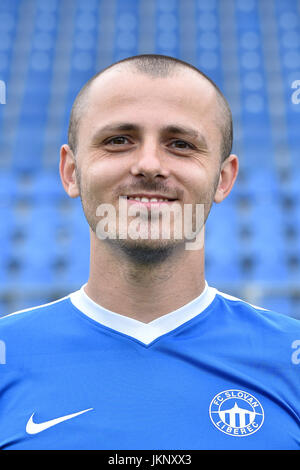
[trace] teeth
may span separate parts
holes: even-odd
[[[166,202],[170,201],[168,199],[164,199],[160,198],[158,199],[154,197],[149,199],[150,198],[144,197],[128,197],[129,200],[134,200],[142,202]]]

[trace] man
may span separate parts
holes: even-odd
[[[58,301],[13,314],[0,320],[0,337],[6,346],[6,363],[1,366],[0,447],[4,449],[297,449],[300,443],[299,416],[299,367],[292,357],[297,351],[293,348],[300,336],[299,323],[294,319],[256,307],[214,289],[205,283],[203,234],[205,222],[213,202],[221,203],[230,193],[238,173],[238,157],[231,154],[232,130],[230,110],[220,90],[202,73],[184,62],[165,56],[146,55],[128,58],[107,68],[88,82],[75,100],[70,119],[69,144],[61,147],[60,172],[63,187],[71,198],[80,196],[85,216],[90,228],[90,277],[81,289]],[[164,218],[163,208],[173,216]],[[183,225],[186,230],[177,236]]]

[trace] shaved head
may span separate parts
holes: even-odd
[[[117,67],[124,67],[131,72],[134,71],[146,75],[151,78],[165,78],[173,76],[183,71],[192,71],[197,73],[203,79],[207,80],[215,91],[216,97],[216,121],[221,133],[222,137],[220,152],[221,156],[221,161],[223,161],[230,155],[232,147],[233,135],[232,115],[227,101],[221,91],[213,81],[197,68],[181,60],[169,56],[150,54],[144,54],[127,58],[112,64],[95,75],[85,84],[78,94],[72,106],[69,124],[68,135],[68,144],[75,156],[76,155],[78,140],[78,131],[80,122],[89,102],[89,93],[93,82],[107,71]]]

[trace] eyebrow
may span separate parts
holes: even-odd
[[[208,148],[205,136],[195,129],[190,127],[175,124],[171,124],[161,128],[161,133],[178,134],[196,139],[203,147]],[[122,132],[129,131],[139,132],[143,130],[143,127],[133,123],[120,122],[120,123],[109,124],[97,130],[94,135],[92,139],[93,143],[97,142],[101,137],[104,134],[108,132]]]

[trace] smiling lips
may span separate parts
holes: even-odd
[[[145,195],[134,195],[130,196],[125,196],[128,201],[135,203],[137,202],[145,204],[151,204],[166,203],[170,203],[175,201],[177,199],[171,198],[167,198],[160,195],[153,196],[153,195],[149,196]]]

